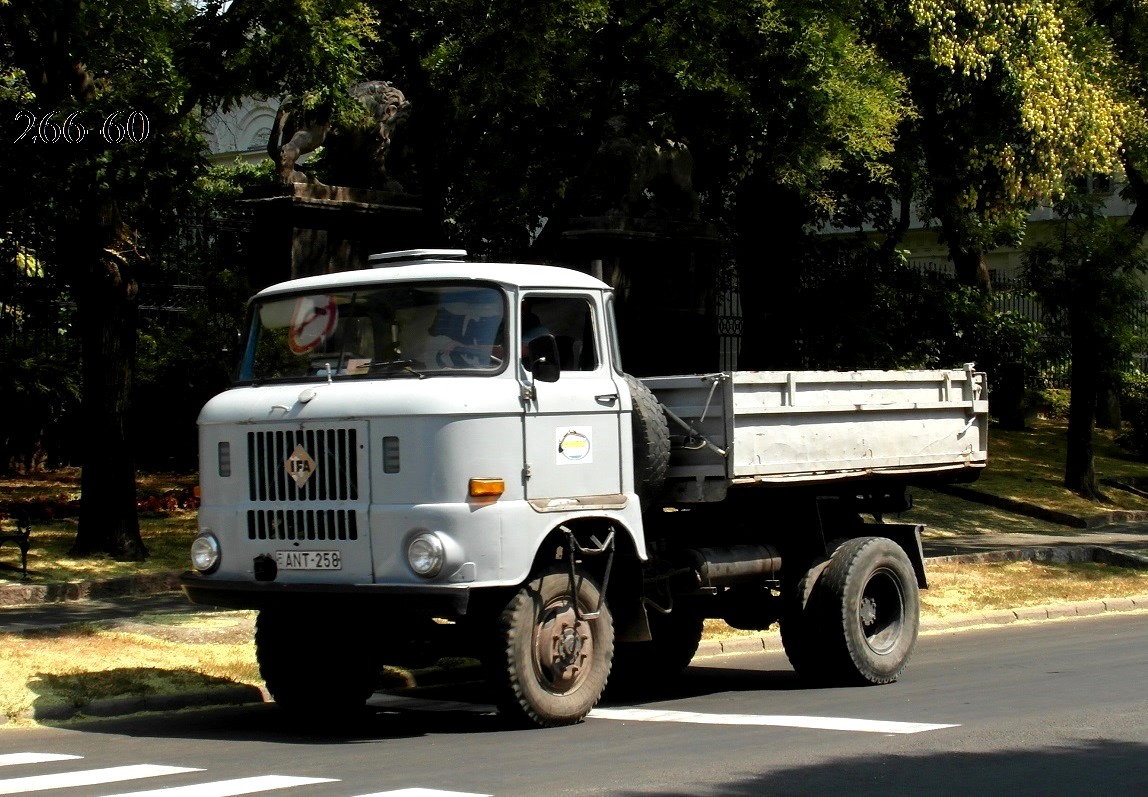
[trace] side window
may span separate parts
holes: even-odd
[[[531,340],[542,335],[553,335],[557,347],[562,372],[597,370],[600,361],[598,351],[594,316],[591,301],[582,297],[528,296],[522,301],[520,325],[522,332],[522,341],[524,364],[529,369],[527,347]]]

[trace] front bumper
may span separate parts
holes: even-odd
[[[458,618],[466,615],[470,594],[469,585],[399,586],[367,584],[298,584],[214,579],[188,570],[181,575],[180,582],[185,593],[193,603],[234,609],[261,609],[271,606],[302,604],[312,607],[319,603],[340,604],[361,610],[375,604],[400,611],[405,615],[424,615],[429,617]]]

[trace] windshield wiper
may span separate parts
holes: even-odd
[[[384,373],[389,372],[396,374],[410,375],[422,379],[427,376],[423,373],[414,369],[415,361],[411,359],[404,358],[388,360],[371,361],[359,367],[365,367],[370,373],[374,373],[378,369],[382,369]]]

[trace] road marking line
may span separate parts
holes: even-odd
[[[473,793],[421,788],[405,788],[402,789],[356,796],[359,797],[492,797],[492,795]]]
[[[199,771],[204,770],[192,768],[154,765],[131,765],[80,771],[50,775],[42,775],[0,780],[0,795],[18,794],[51,789],[98,785],[128,780]]]
[[[230,797],[306,785],[321,783],[338,782],[338,779],[273,775],[265,775],[227,780],[114,795],[111,797]]]
[[[0,766],[41,763],[68,760],[82,759],[82,756],[63,754],[25,752],[21,753],[0,754]]]
[[[755,726],[768,726],[880,733],[909,734],[955,727],[955,725],[855,719],[849,718],[777,715],[710,714],[695,712],[650,710],[646,709],[619,709],[597,708],[589,713],[589,718],[628,721],[663,722]]]

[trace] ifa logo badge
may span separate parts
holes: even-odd
[[[316,463],[300,443],[295,448],[284,463],[285,472],[295,483],[298,488],[302,488],[312,476],[316,469]]]

